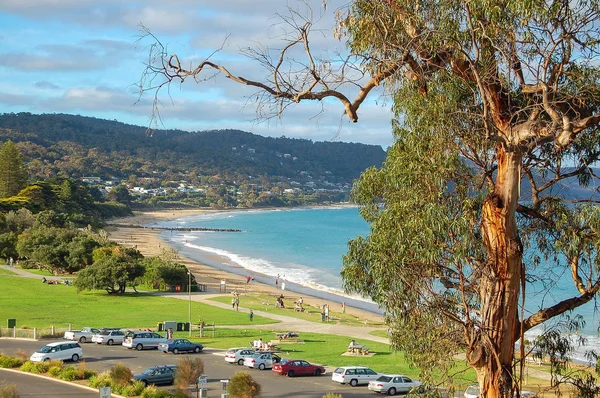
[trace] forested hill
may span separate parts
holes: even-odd
[[[229,174],[233,175],[280,176],[293,179],[305,177],[316,178],[327,176],[329,182],[349,183],[369,166],[380,166],[386,156],[384,150],[378,146],[353,143],[333,142],[314,142],[306,139],[278,138],[268,138],[237,130],[227,130],[192,132],[177,130],[154,130],[150,136],[146,128],[103,119],[63,114],[48,114],[12,113],[0,115],[0,140],[10,139],[18,143],[25,156],[31,159],[42,159],[47,168],[63,168],[72,177],[96,175],[124,177],[134,174],[138,176],[160,173],[188,173],[192,171],[200,175]]]

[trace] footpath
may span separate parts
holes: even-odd
[[[254,314],[279,321],[280,322],[275,324],[253,325],[228,325],[227,328],[253,329],[287,331],[302,333],[303,332],[310,332],[328,334],[341,336],[345,336],[359,340],[369,340],[389,344],[389,340],[386,338],[368,334],[376,330],[383,330],[379,328],[365,326],[343,325],[332,322],[314,322],[289,316],[270,313],[258,310],[254,310]],[[223,296],[223,293],[194,293],[190,296],[186,295],[171,293],[154,293],[159,296],[185,300],[191,300],[196,302],[233,311],[230,304],[222,303],[211,300],[213,297]],[[545,380],[550,380],[551,374],[544,369],[537,369],[527,366],[527,373],[529,377]],[[0,269],[7,269],[22,277],[33,278],[41,280],[42,276],[27,271],[19,268],[0,265]],[[45,277],[49,280],[61,280],[66,278],[53,276],[51,277]],[[240,306],[240,311],[249,313],[249,309]]]

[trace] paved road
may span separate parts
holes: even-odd
[[[208,380],[207,387],[209,397],[220,397],[221,387],[220,380],[231,378],[236,371],[248,371],[252,376],[262,387],[261,398],[276,397],[320,398],[328,392],[342,394],[344,398],[367,397],[377,396],[370,392],[364,386],[354,388],[346,385],[341,385],[332,381],[330,372],[326,375],[318,377],[289,378],[277,375],[270,371],[260,371],[226,363],[223,357],[224,351],[206,348],[204,353],[190,355],[197,356],[203,359]],[[171,354],[165,354],[156,350],[149,350],[140,352],[119,346],[103,346],[90,343],[82,345],[87,366],[91,369],[101,371],[108,369],[116,363],[123,363],[130,367],[135,374],[151,366],[165,364],[176,364],[178,357]],[[19,340],[0,338],[0,352],[10,355],[17,355],[19,351],[29,353],[35,351],[47,342],[43,341]],[[29,388],[38,388],[46,393],[39,396],[50,398],[70,396],[55,392],[50,386],[50,382],[39,378],[32,382],[20,379],[15,381],[25,397]],[[82,394],[77,396],[88,397]],[[0,376],[4,376],[4,371]]]
[[[30,397],[42,397],[46,398],[63,397],[92,398],[98,398],[99,394],[98,391],[89,390],[71,383],[62,382],[54,380],[49,380],[30,374],[18,372],[13,372],[0,368],[0,384],[16,384],[18,387],[18,393],[21,398]]]

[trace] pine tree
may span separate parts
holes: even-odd
[[[28,175],[23,156],[14,142],[9,140],[0,147],[0,197],[10,197],[15,195],[26,186]]]

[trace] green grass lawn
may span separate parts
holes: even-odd
[[[305,312],[300,312],[295,311],[293,301],[288,299],[285,300],[286,308],[277,308],[275,305],[275,297],[265,294],[259,294],[249,293],[246,295],[240,294],[240,306],[247,308],[266,312],[279,315],[284,315],[315,322],[321,322],[321,309],[304,304]],[[367,321],[345,313],[330,310],[330,320],[337,323],[358,326],[384,326],[383,322],[379,322]],[[211,300],[227,304],[231,304],[231,295],[225,295],[213,298]]]
[[[172,320],[180,322],[188,322],[188,301],[157,296],[145,293],[128,293],[124,295],[108,295],[105,291],[85,292],[77,293],[75,286],[55,285],[47,285],[36,279],[24,278],[2,273],[0,280],[0,291],[2,291],[2,304],[0,308],[0,322],[4,323],[6,318],[16,318],[18,327],[48,327],[52,325],[59,327],[65,327],[71,323],[74,329],[86,326],[103,327],[156,328],[157,322]],[[192,323],[197,324],[201,318],[207,323],[214,322],[218,325],[242,325],[250,323],[247,313],[230,311],[192,301]],[[269,324],[278,322],[255,315],[253,324]]]

